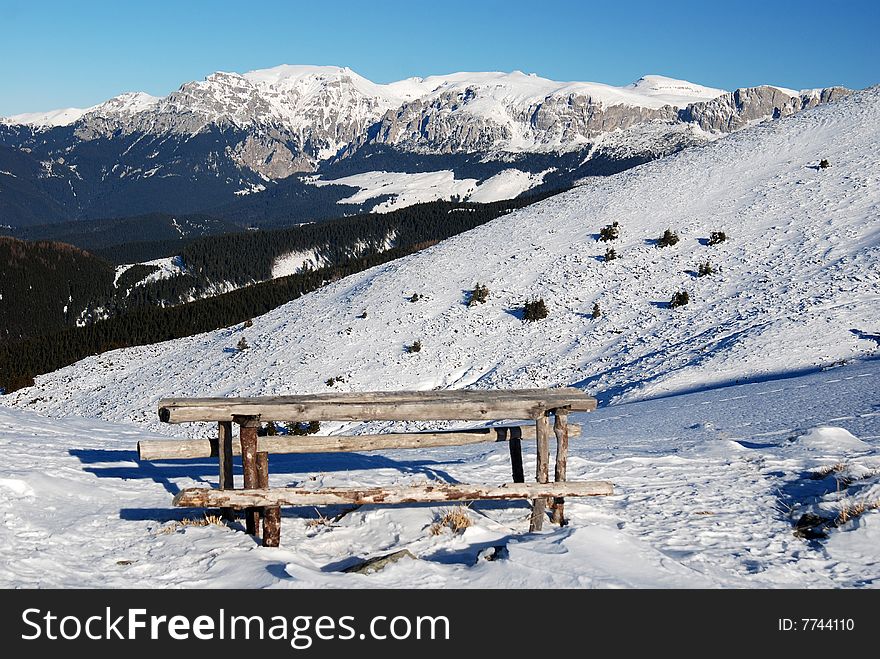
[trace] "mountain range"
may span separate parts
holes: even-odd
[[[205,212],[243,226],[290,224],[444,198],[490,201],[568,187],[587,176],[611,174],[697,144],[707,143],[756,121],[782,117],[850,93],[842,87],[797,91],[768,85],[727,91],[651,74],[623,87],[581,82],[557,82],[526,73],[459,73],[375,84],[346,67],[285,65],[243,74],[216,72],[202,81],[188,82],[164,98],[139,92],[123,94],[90,108],[17,115],[0,120],[0,224],[10,229],[61,222],[128,216],[154,212],[185,213]]]

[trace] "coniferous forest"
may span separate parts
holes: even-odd
[[[271,231],[251,231],[198,238],[184,245],[179,255],[180,274],[160,279],[150,278],[157,266],[136,264],[118,273],[110,262],[64,243],[30,242],[0,237],[0,324],[6,331],[0,346],[0,388],[8,392],[32,383],[34,376],[61,368],[84,357],[117,348],[155,343],[233,325],[259,315],[337,279],[414,252],[535,201],[536,197],[484,204],[439,201],[412,206],[385,214],[367,214]],[[293,274],[273,279],[272,268],[278,258],[293,252],[314,254],[316,263]]]

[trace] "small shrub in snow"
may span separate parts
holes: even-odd
[[[471,293],[470,299],[468,303],[469,306],[473,306],[478,303],[485,303],[488,297],[489,291],[488,287],[479,283],[477,283]]]
[[[606,242],[616,240],[619,236],[619,223],[616,221],[600,229],[600,235],[599,240]]]
[[[673,246],[679,242],[679,238],[677,234],[669,229],[666,229],[659,239],[657,241],[657,247],[663,248],[664,247]]]
[[[824,169],[829,168],[830,166],[830,162],[826,159],[822,159],[819,163],[819,168]]]
[[[176,520],[161,528],[157,534],[164,535],[171,534],[183,529],[190,527],[206,527],[211,525],[225,527],[227,522],[220,515],[205,515],[203,519],[187,518]],[[121,565],[128,564],[128,562],[117,561],[117,565]]]
[[[258,435],[263,436],[275,436],[278,434],[278,430],[274,422],[267,422],[269,423],[262,424],[258,430]]]
[[[543,299],[538,299],[527,301],[524,305],[524,319],[527,321],[535,321],[543,319],[548,316],[548,311]]]
[[[253,320],[251,319],[249,319],[245,321],[243,327],[245,328],[249,328],[253,326]]]
[[[713,246],[725,242],[727,238],[726,234],[722,231],[712,231],[708,240],[708,246]]]
[[[325,383],[328,387],[332,387],[336,384],[345,382],[344,378],[340,376],[337,376],[326,379]]]
[[[432,524],[429,530],[432,535],[439,535],[447,528],[451,529],[453,533],[463,532],[467,528],[471,526],[472,522],[468,514],[468,508],[465,506],[460,506],[455,509],[446,513],[437,521]]]
[[[412,344],[405,346],[406,353],[417,353],[421,351],[422,346],[420,340],[416,340]]]
[[[320,421],[310,421],[308,422],[289,422],[285,425],[288,435],[303,436],[317,433],[320,429]]]
[[[687,291],[677,291],[672,297],[670,303],[670,308],[675,308],[689,304],[689,295]]]
[[[241,351],[245,350],[249,348],[249,346],[245,338],[246,337],[241,337],[236,346],[237,350]]]
[[[614,260],[618,258],[616,251],[612,248],[607,248],[604,257],[604,261],[607,262]]]
[[[600,307],[598,303],[594,303],[591,316],[594,319],[598,319],[602,314]]]
[[[698,277],[708,276],[716,273],[717,269],[707,259],[707,261],[700,263],[698,267]]]
[[[869,511],[880,509],[880,501],[861,501],[852,503],[844,503],[834,521],[835,525],[842,525],[853,519],[857,518]]]

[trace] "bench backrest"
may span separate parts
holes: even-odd
[[[293,396],[238,398],[170,398],[159,401],[159,416],[161,421],[170,423],[235,421],[242,418],[258,418],[263,421],[290,421],[297,420],[320,421],[359,421],[390,420],[395,421],[536,419],[555,409],[564,409],[574,412],[595,410],[596,399],[575,388],[495,390],[462,390],[312,394]]]

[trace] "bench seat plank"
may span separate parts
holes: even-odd
[[[406,486],[386,486],[351,488],[326,488],[315,490],[300,488],[276,488],[241,490],[221,490],[205,488],[186,488],[174,496],[173,505],[180,507],[215,508],[240,508],[274,506],[301,506],[386,504],[437,503],[453,501],[527,499],[554,497],[579,497],[613,495],[613,485],[607,481],[573,481],[556,483],[507,483],[502,485],[437,483]]]

